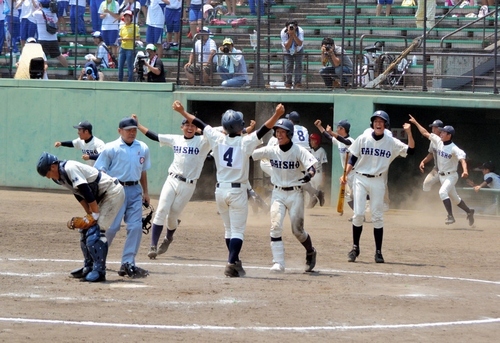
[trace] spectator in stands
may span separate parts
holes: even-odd
[[[189,10],[188,11],[189,15],[189,19],[190,31],[187,37],[192,39],[197,32],[198,28],[202,26],[203,16],[203,12],[202,10],[203,4],[202,0],[190,0]]]
[[[217,71],[223,80],[221,86],[226,87],[240,87],[248,83],[247,69],[245,59],[241,50],[234,48],[234,44],[232,38],[225,38],[221,47],[219,47],[219,52],[224,55],[218,57],[218,64]]]
[[[21,47],[24,47],[27,37],[35,37],[37,34],[37,26],[31,14],[38,8],[36,0],[17,0],[15,7],[15,9],[21,9],[20,18],[20,31]]]
[[[49,8],[50,0],[39,0],[41,7],[35,11],[34,11],[32,15],[34,19],[37,26],[38,38],[38,43],[40,43],[46,56],[48,56],[51,58],[57,58],[60,63],[65,67],[68,67],[68,63],[65,57],[61,54],[59,45],[57,35],[56,33],[52,34],[48,32],[46,26],[46,22],[50,21],[57,25],[57,13],[52,13]]]
[[[348,86],[349,82],[348,76],[351,76],[353,72],[353,63],[342,47],[335,45],[334,40],[326,36],[322,41],[321,45],[322,63],[324,67],[320,71],[320,76],[322,77],[325,84],[328,88],[332,88],[339,83],[336,79],[342,75],[342,86]]]
[[[118,47],[117,42],[119,29],[120,19],[121,19],[119,13],[118,15],[119,5],[118,1],[112,0],[104,0],[101,4],[99,8],[98,12],[102,21],[101,26],[101,34],[103,39],[106,46],[111,48],[113,55],[118,56]]]
[[[416,28],[424,28],[424,1],[426,2],[426,28],[429,29],[435,25],[436,2],[436,0],[416,0],[418,1],[417,6],[417,10],[415,15],[416,21]]]
[[[376,16],[380,16],[382,9],[382,8],[385,4],[385,10],[386,16],[390,16],[391,9],[393,2],[393,0],[377,0],[376,12]]]
[[[146,47],[146,51],[148,55],[148,59],[146,60],[144,64],[147,69],[147,82],[166,82],[164,66],[160,56],[157,55],[156,51],[157,47],[153,44],[148,44]],[[151,11],[151,8],[148,12],[148,16]]]
[[[160,4],[163,4],[163,0],[151,0],[150,4],[147,11],[146,23],[147,27],[146,36],[146,44],[155,44],[157,53],[160,58],[163,57],[163,44],[162,46],[163,39],[164,25],[165,19],[163,10]]]
[[[85,57],[87,61],[92,61],[97,65],[99,69],[105,69],[110,67],[110,63],[108,53],[108,48],[104,42],[100,31],[95,31],[92,35],[94,39],[94,42],[97,46],[96,55],[90,54],[86,55]]]
[[[14,11],[11,11],[11,4],[7,1],[4,0],[4,5],[9,7],[7,9],[4,7],[4,9],[6,16],[5,21],[7,30],[10,35],[11,39],[10,43],[12,46],[12,54],[19,56],[20,54],[19,48],[20,40],[20,17],[19,19],[20,12],[18,9],[14,9]],[[6,49],[10,50],[10,44]],[[10,54],[6,55],[10,57]]]
[[[102,2],[105,2],[102,0],[90,0],[89,9],[91,17],[92,33],[101,30],[102,20],[100,17],[99,13],[99,9]]]
[[[194,47],[191,51],[188,63],[185,64],[184,69],[188,80],[191,85],[195,85],[196,81],[196,75],[199,75],[203,69],[203,84],[209,84],[212,73],[216,70],[217,60],[216,51],[217,53],[217,47],[215,41],[209,37],[211,37],[211,32],[207,27],[203,27],[200,33],[199,39],[195,43]]]
[[[121,19],[120,26],[120,27],[124,25],[123,19],[123,15],[124,11],[128,10],[132,12],[134,15],[132,22],[135,24],[139,25],[139,14],[141,10],[141,4],[139,1],[135,0],[123,0],[119,8],[118,13],[117,15],[114,15],[115,19]]]
[[[103,81],[104,76],[103,76],[102,72],[98,71],[96,63],[93,61],[89,61],[88,60],[82,69],[80,74],[78,80],[84,80],[93,81],[91,80],[99,81]]]
[[[228,11],[227,15],[231,16],[235,16],[236,14],[236,0],[227,0],[225,1]],[[207,2],[210,3],[210,1]],[[262,1],[264,0],[259,0]],[[256,0],[252,0],[254,1]]]
[[[266,13],[265,12],[264,0],[248,0],[248,4],[250,9],[250,14],[254,16],[257,16],[257,6],[260,11],[261,16],[262,16]]]
[[[119,71],[118,76],[119,81],[123,81],[125,62],[127,62],[128,76],[128,82],[133,82],[134,70],[134,58],[133,54],[135,41],[140,39],[140,30],[138,25],[132,23],[133,12],[129,10],[124,10],[122,19],[125,24],[120,28],[119,35],[121,42],[118,64]]]
[[[66,34],[67,24],[66,18],[68,17],[70,12],[69,9],[69,0],[57,0],[58,16],[58,27],[59,33],[60,35],[64,35]]]
[[[47,59],[42,47],[33,37],[29,37],[26,41],[26,49],[23,49],[23,53],[25,53],[30,57],[30,61],[25,61],[22,54],[21,55],[19,61],[16,62],[16,68],[18,68],[16,72],[15,79],[30,79],[31,77],[29,68],[28,69],[28,73],[21,73],[20,64],[26,64],[29,66],[31,65],[31,60],[37,58],[41,57],[44,61],[43,74],[42,79],[48,80],[47,70],[48,68]],[[34,50],[37,53],[33,53]]]
[[[5,18],[6,16],[4,12],[5,12],[6,6],[4,9],[4,1],[2,0],[0,0],[0,29],[1,27],[0,34],[0,55],[2,55],[4,45],[5,35]]]
[[[80,35],[85,35],[87,34],[85,26],[84,17],[86,2],[86,0],[69,0],[70,10],[70,18],[71,34],[74,35],[76,31]]]
[[[291,20],[286,22],[285,26],[281,31],[280,35],[281,35],[282,46],[284,55],[283,56],[285,64],[285,88],[292,88],[292,75],[294,78],[294,83],[293,85],[295,89],[301,88],[303,52],[304,31],[298,24],[297,20]]]
[[[182,0],[162,0],[166,4],[164,14],[165,12],[166,37],[167,44],[174,47],[178,46],[180,35],[180,31],[182,12],[181,14],[182,6]],[[171,37],[173,32],[173,38]]]

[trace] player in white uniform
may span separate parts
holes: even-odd
[[[424,180],[423,185],[423,191],[428,192],[431,190],[433,185],[439,182],[439,178],[436,153],[437,153],[437,146],[431,141],[429,145],[428,153],[424,159],[420,163],[419,168],[422,173],[424,173],[424,168],[426,163],[431,162],[429,161],[434,160],[434,166],[428,174]],[[429,126],[433,134],[439,135],[440,133],[439,128],[442,128],[444,125],[442,121],[436,118]]]
[[[483,174],[483,180],[484,180],[481,184],[477,185],[472,184],[472,186],[477,193],[480,189],[486,187],[492,189],[500,189],[500,176],[494,172],[495,168],[495,167],[492,161],[488,161],[488,162],[483,163],[481,167],[479,167]]]
[[[283,228],[283,223],[287,210],[290,217],[292,232],[297,239],[306,249],[306,272],[311,272],[316,264],[316,251],[312,244],[311,237],[304,229],[304,200],[303,185],[311,180],[315,174],[315,165],[319,164],[314,156],[307,150],[293,143],[293,123],[287,119],[280,119],[274,126],[274,134],[278,141],[278,145],[262,147],[256,150],[252,155],[253,160],[264,158],[269,159],[272,167],[271,181],[274,186],[271,203],[271,228],[270,232],[273,261],[272,272],[285,272],[284,244],[282,240]]]
[[[95,168],[79,162],[70,160],[66,161],[61,161],[54,155],[44,152],[39,159],[37,170],[40,175],[51,179],[56,183],[66,188],[72,192],[87,214],[91,214],[98,224],[86,230],[80,230],[80,244],[84,259],[84,267],[71,271],[72,277],[81,278],[89,282],[98,282],[105,281],[106,269],[106,261],[108,250],[108,244],[105,234],[113,222],[123,204],[125,197],[124,189],[117,180],[99,171]]]
[[[218,211],[224,223],[226,244],[229,251],[228,261],[224,273],[227,277],[238,277],[246,275],[239,256],[243,242],[248,212],[248,197],[247,193],[249,172],[249,158],[254,150],[261,142],[262,137],[272,128],[278,119],[285,112],[282,104],[277,105],[275,112],[272,117],[267,120],[264,125],[257,130],[245,136],[240,136],[244,128],[243,113],[231,110],[227,110],[222,117],[222,124],[225,134],[205,123],[186,111],[180,101],[175,101],[172,107],[191,123],[203,130],[203,134],[209,141],[217,168],[217,182],[215,194]]]
[[[457,146],[452,141],[455,131],[453,127],[448,125],[440,128],[440,135],[430,133],[423,127],[410,115],[410,122],[416,125],[422,135],[430,140],[437,147],[436,160],[438,171],[441,186],[439,190],[439,195],[443,203],[448,214],[445,222],[446,226],[455,222],[452,209],[452,203],[456,205],[467,213],[467,219],[471,227],[474,223],[474,209],[470,209],[459,196],[456,191],[455,186],[458,180],[459,176],[457,172],[458,163],[460,162],[463,170],[461,176],[463,179],[468,177],[468,171],[465,152]]]
[[[152,222],[152,232],[150,249],[147,256],[151,259],[155,259],[157,255],[165,253],[173,240],[173,236],[178,226],[178,219],[181,213],[193,195],[197,182],[202,170],[204,162],[210,149],[207,139],[203,136],[195,136],[197,127],[183,119],[181,127],[184,135],[164,134],[157,134],[138,122],[138,129],[149,138],[155,141],[159,142],[160,146],[168,146],[172,147],[174,154],[174,159],[168,170],[168,176],[163,186],[160,194],[158,206]],[[159,238],[166,222],[167,228],[167,232],[165,237],[161,244],[157,249]],[[131,116],[138,121],[136,114]]]
[[[88,165],[93,166],[95,163],[95,161],[104,148],[105,143],[100,139],[92,135],[92,127],[91,123],[87,121],[84,121],[72,127],[78,129],[78,136],[80,137],[71,141],[67,141],[61,142],[57,141],[54,145],[56,148],[61,146],[80,149],[82,152],[82,159],[86,161]]]
[[[310,151],[315,158],[317,159],[318,163],[316,166],[316,173],[314,178],[310,182],[312,186],[316,189],[323,190],[325,185],[325,177],[326,167],[328,164],[328,160],[327,155],[325,149],[321,145],[321,135],[314,133],[309,136],[310,147]]]
[[[349,148],[351,155],[346,171],[347,175],[355,168],[353,184],[354,200],[354,216],[352,221],[353,239],[353,248],[348,254],[348,261],[353,263],[360,254],[359,242],[362,231],[365,212],[365,206],[368,195],[370,199],[370,207],[374,229],[375,249],[375,263],[384,263],[384,259],[382,254],[383,230],[384,223],[383,218],[383,205],[386,186],[384,175],[388,170],[391,163],[398,156],[404,157],[408,154],[413,155],[415,145],[410,124],[406,123],[402,126],[408,137],[408,145],[393,137],[384,134],[384,129],[390,125],[390,120],[387,113],[379,110],[373,113],[371,117],[371,132],[365,132],[357,138]],[[341,182],[346,183],[346,179],[342,175]]]

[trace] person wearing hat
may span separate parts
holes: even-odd
[[[483,175],[483,182],[477,185],[474,184],[471,180],[467,180],[470,186],[474,187],[475,192],[479,192],[480,189],[486,187],[492,189],[496,189],[500,190],[500,176],[493,171],[495,171],[495,167],[492,161],[489,161],[482,164],[478,169],[482,171]]]
[[[114,56],[118,56],[118,48],[117,41],[119,34],[119,28],[121,16],[118,14],[119,6],[118,1],[114,0],[104,0],[100,5],[98,12],[101,20],[101,24],[100,33],[103,40],[106,46],[110,48]],[[118,66],[116,64],[115,68]]]
[[[121,40],[121,45],[119,55],[119,64],[118,68],[119,68],[118,78],[120,82],[123,81],[125,63],[127,63],[128,75],[128,82],[134,82],[134,58],[133,54],[135,41],[140,39],[140,29],[138,25],[132,23],[133,16],[133,12],[129,10],[125,10],[123,13],[123,20],[125,24],[120,28],[119,32],[119,36]]]
[[[119,181],[125,187],[125,201],[114,221],[106,232],[106,236],[109,247],[120,228],[123,219],[125,223],[127,232],[121,260],[121,265],[118,276],[128,276],[134,278],[143,278],[149,275],[148,271],[136,266],[135,260],[139,249],[142,237],[142,209],[143,203],[149,206],[150,200],[148,189],[147,171],[151,167],[149,147],[145,143],[136,139],[138,124],[136,120],[131,117],[120,120],[118,131],[120,137],[114,141],[107,143],[96,161],[94,167]]]
[[[423,185],[423,192],[429,192],[434,184],[439,183],[439,177],[437,163],[436,164],[437,159],[436,155],[437,151],[437,148],[433,142],[431,141],[429,145],[428,153],[424,159],[420,162],[419,167],[421,173],[424,173],[425,164],[433,160],[435,161],[434,166],[428,174],[424,180]],[[441,134],[440,133],[439,129],[443,127],[444,125],[442,121],[436,118],[429,126],[431,128],[431,132],[437,135]]]
[[[16,73],[13,79],[31,79],[33,76],[31,68],[31,62],[33,59],[42,58],[44,62],[42,79],[47,80],[48,78],[47,71],[48,67],[47,58],[40,43],[37,43],[36,39],[32,37],[28,37],[26,41],[25,47],[24,47],[19,59],[16,63]],[[38,74],[36,77],[38,78]]]
[[[37,26],[38,38],[38,43],[40,43],[46,56],[53,58],[57,58],[63,67],[68,67],[68,63],[65,57],[61,54],[58,39],[56,33],[49,33],[47,30],[47,23],[51,22],[56,25],[58,20],[56,14],[51,12],[49,8],[50,0],[41,0],[39,1],[41,8],[37,9],[32,15]]]
[[[103,40],[102,35],[100,31],[95,31],[92,35],[94,42],[97,46],[96,55],[91,54],[87,54],[85,57],[86,60],[90,62],[94,62],[98,67],[106,69],[110,67],[110,63],[108,55],[109,51],[106,45]]]
[[[466,213],[468,222],[471,227],[474,225],[474,216],[475,210],[469,208],[457,193],[455,186],[459,178],[459,174],[457,173],[458,163],[460,162],[462,169],[461,177],[465,179],[469,176],[468,171],[465,152],[456,145],[452,140],[455,134],[455,130],[452,126],[448,125],[439,128],[439,135],[434,133],[430,133],[423,127],[410,114],[410,122],[414,124],[423,136],[433,142],[436,148],[436,161],[440,183],[439,195],[448,214],[444,224],[449,225],[455,223],[455,219],[453,215],[452,204],[456,205]]]
[[[156,46],[153,44],[148,44],[146,47],[146,51],[148,55],[148,59],[144,61],[144,65],[147,69],[147,82],[166,82],[165,76],[165,72],[163,63],[160,57],[156,53]],[[148,11],[149,14],[152,11]]]
[[[342,74],[342,86],[346,87],[349,83],[349,79],[348,76],[351,76],[353,72],[353,65],[352,61],[343,48],[340,46],[335,45],[334,40],[329,37],[325,37],[322,41],[321,45],[322,63],[323,67],[319,72],[324,82],[326,87],[331,88],[340,84],[338,80]]]
[[[76,148],[81,150],[82,154],[82,159],[86,161],[88,165],[93,166],[95,163],[95,161],[104,147],[105,143],[100,139],[94,136],[92,132],[93,128],[92,124],[87,121],[83,121],[72,127],[78,130],[78,138],[68,141],[56,141],[53,146],[57,148],[61,146],[71,148]]]
[[[225,38],[221,47],[219,47],[219,51],[222,55],[218,59],[217,71],[222,79],[221,87],[240,87],[248,83],[247,69],[245,59],[241,50],[234,48],[234,44],[232,38]]]
[[[188,81],[191,85],[195,85],[196,81],[196,75],[199,75],[203,69],[203,76],[202,81],[204,86],[210,84],[210,79],[213,73],[216,69],[218,58],[216,54],[217,48],[215,41],[211,37],[212,33],[206,25],[199,33],[199,38],[195,43],[194,49],[191,50],[190,56],[188,61],[185,65],[184,68]]]

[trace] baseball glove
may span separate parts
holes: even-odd
[[[70,219],[67,223],[67,227],[72,230],[77,229],[87,230],[88,229],[93,226],[97,224],[97,222],[90,213],[85,216],[83,217],[74,217]]]

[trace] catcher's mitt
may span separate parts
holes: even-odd
[[[77,229],[81,229],[86,230],[97,224],[97,222],[90,213],[83,217],[74,217],[70,219],[67,223],[67,227],[72,230]]]
[[[154,211],[154,209],[152,205],[147,203],[143,203],[143,207],[142,224],[143,233],[147,235],[149,232],[152,224],[151,223],[152,218]]]

